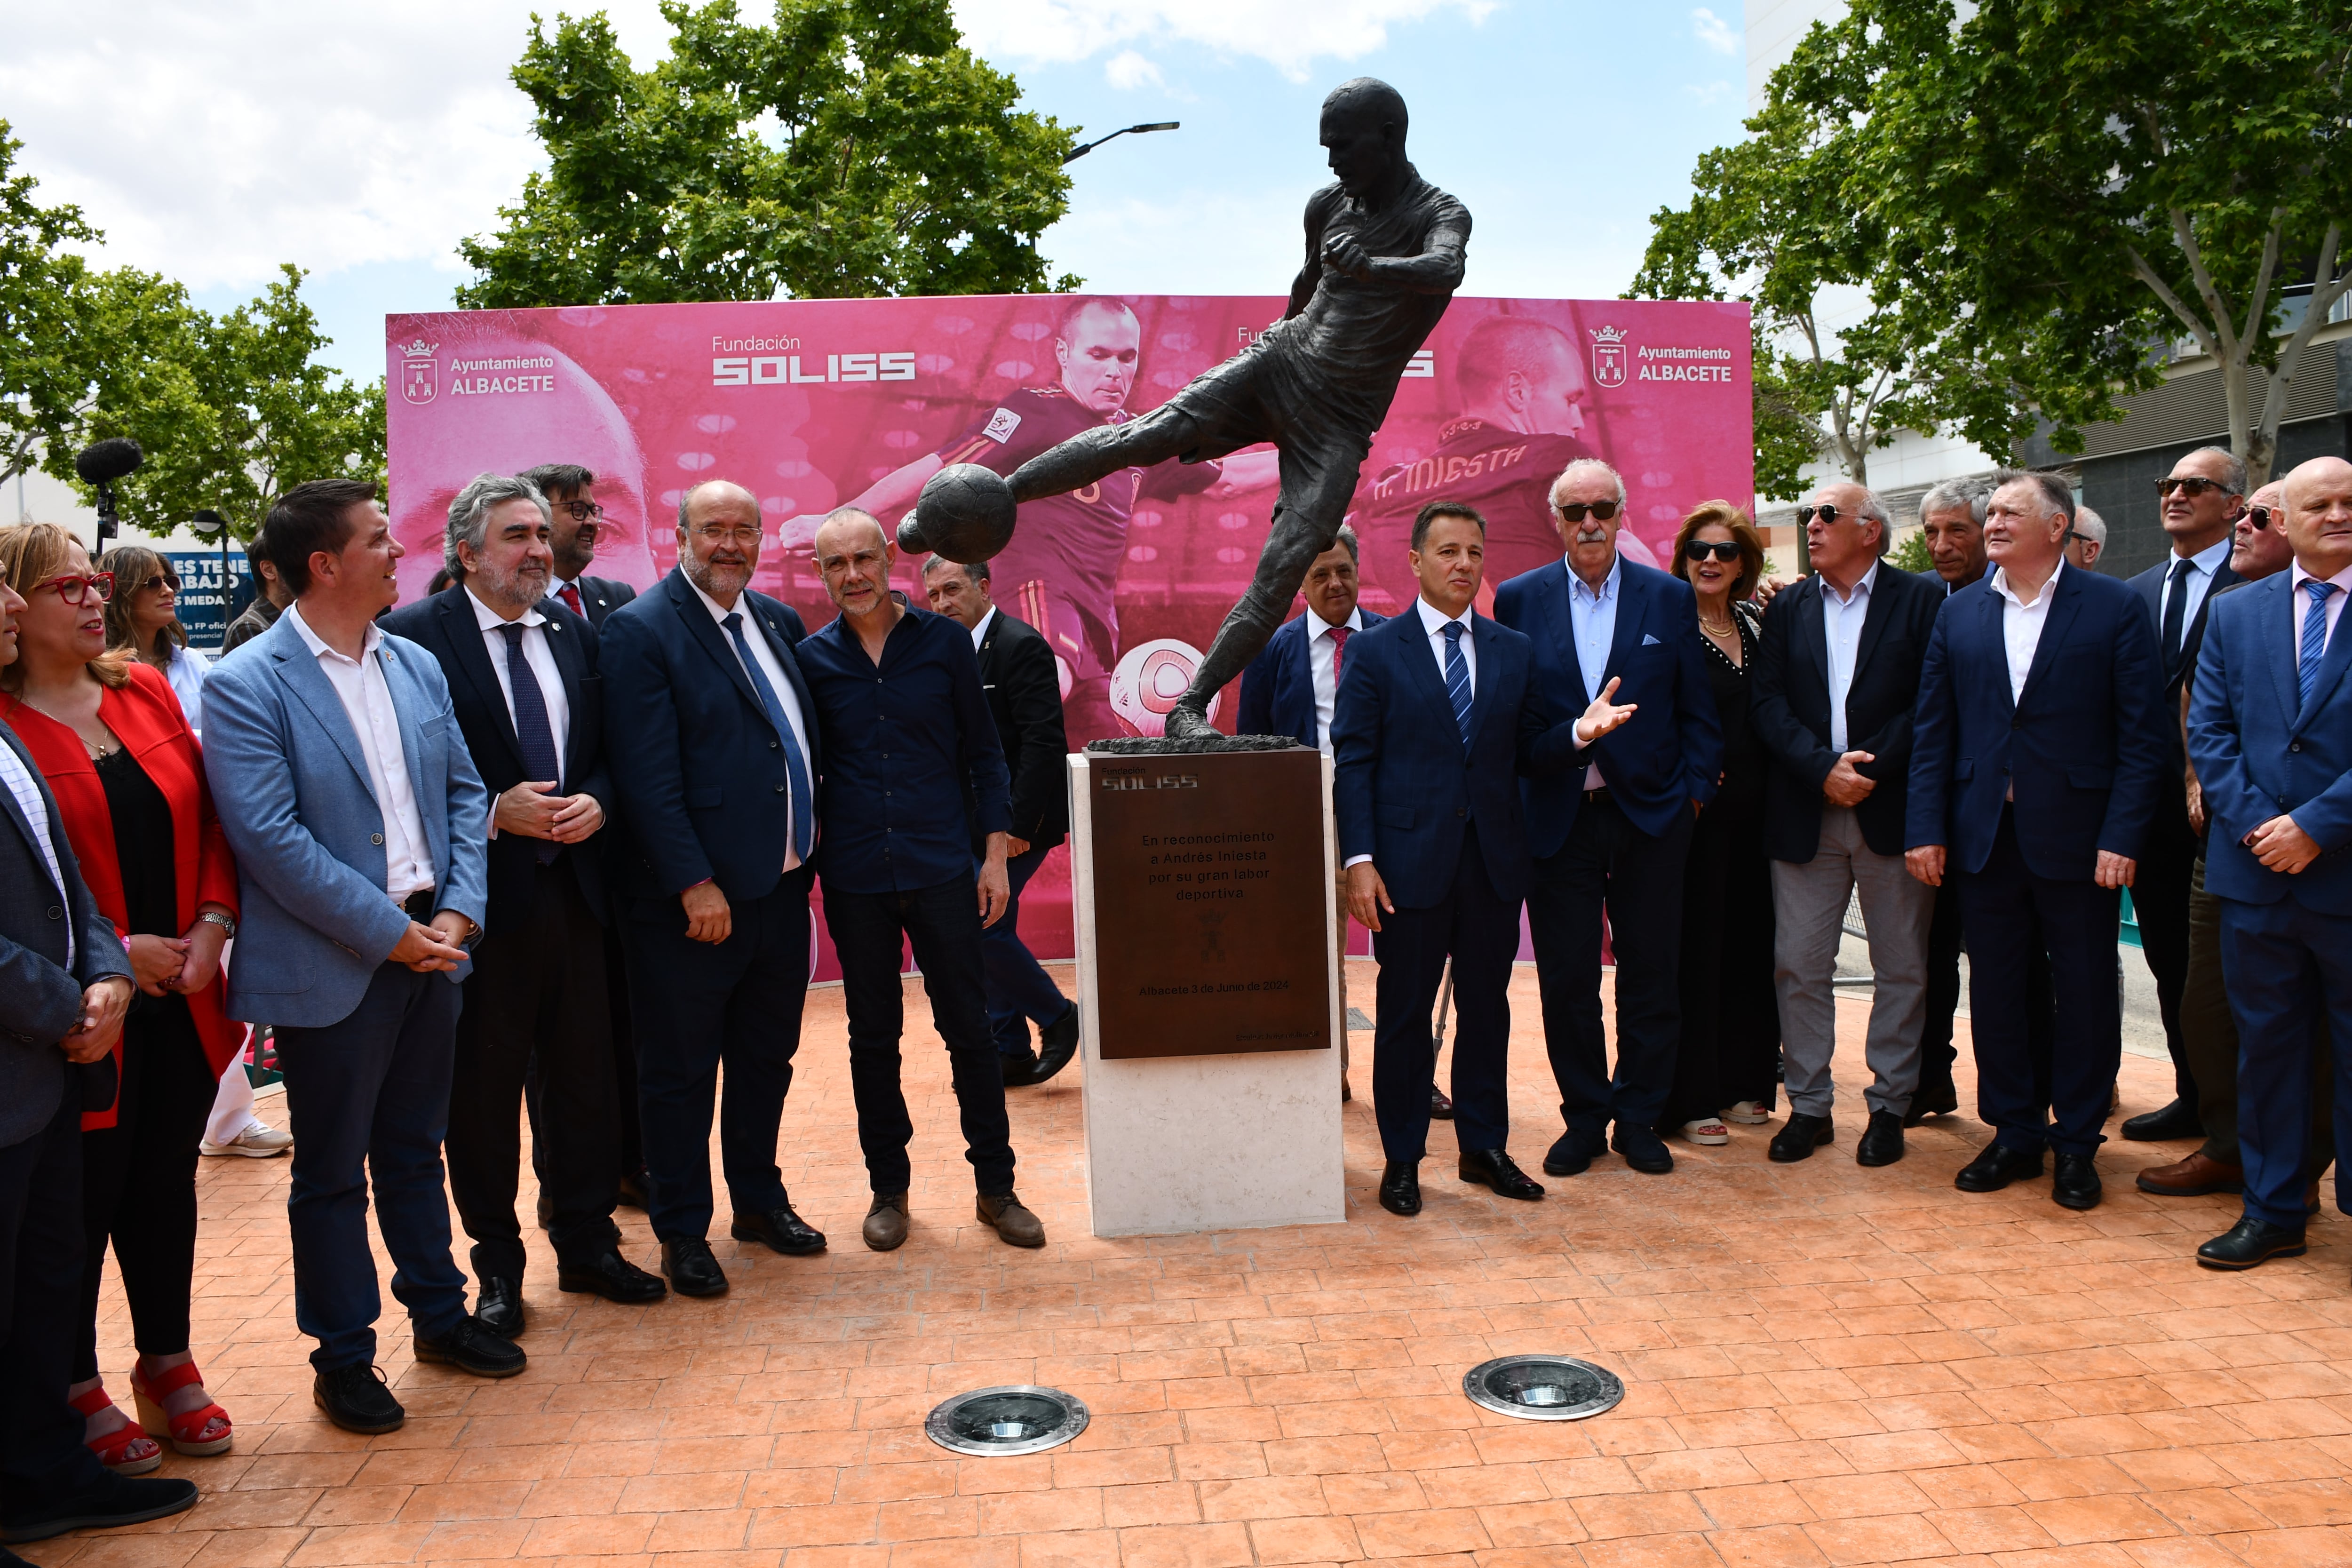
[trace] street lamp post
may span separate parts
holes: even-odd
[[[1095,141],[1078,145],[1064,155],[1061,163],[1066,164],[1081,157],[1093,149],[1120,135],[1173,131],[1180,128],[1181,121],[1167,121],[1139,124],[1122,128]]]

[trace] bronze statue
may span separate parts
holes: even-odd
[[[1311,562],[1335,542],[1370,447],[1402,375],[1462,280],[1471,216],[1457,200],[1424,182],[1406,157],[1407,110],[1388,84],[1363,77],[1338,87],[1323,103],[1319,137],[1337,181],[1310,196],[1306,212],[1306,256],[1283,318],[1246,350],[1199,376],[1157,409],[1130,422],[1087,430],[1024,463],[1007,479],[971,465],[953,465],[932,477],[898,531],[901,547],[969,563],[992,557],[1011,536],[1018,503],[1076,489],[1122,468],[1209,460],[1269,439],[1278,447],[1281,492],[1251,586],[1228,615],[1190,687],[1165,721],[1170,740],[1212,737],[1207,703],[1254,658],[1286,616]]]

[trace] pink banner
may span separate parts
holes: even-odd
[[[583,308],[398,315],[387,319],[390,492],[404,598],[421,595],[440,562],[447,501],[474,475],[564,461],[593,469],[606,518],[593,573],[647,587],[675,562],[677,499],[695,481],[725,478],[752,489],[772,528],[754,586],[796,606],[814,629],[834,614],[804,545],[818,517],[856,500],[894,522],[941,461],[975,461],[1003,471],[1073,431],[1148,412],[1277,317],[1281,299],[1036,295]],[[1629,489],[1628,555],[1660,564],[1682,515],[1706,500],[1753,500],[1748,312],[1745,304],[1456,299],[1400,387],[1360,478],[1351,518],[1362,540],[1365,606],[1389,614],[1414,595],[1404,549],[1413,512],[1435,498],[1470,500],[1489,519],[1488,587],[1560,554],[1544,502],[1549,482],[1571,458],[1598,454],[1619,468]],[[1072,746],[1109,734],[1152,733],[1254,567],[1276,501],[1274,453],[1266,447],[1203,465],[1165,464],[1024,508],[1012,544],[992,564],[995,602],[1046,633],[1060,657]],[[1071,952],[1066,861],[1056,853],[1024,897],[1022,931],[1042,957]],[[919,604],[919,562],[907,561],[898,578]],[[1218,704],[1228,728],[1234,691]]]

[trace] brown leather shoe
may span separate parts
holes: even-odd
[[[2142,1170],[2136,1178],[2136,1185],[2142,1191],[2163,1196],[2190,1196],[2221,1193],[2241,1193],[2243,1188],[2243,1172],[2240,1166],[2222,1163],[2198,1152],[2172,1164]]]
[[[1015,1194],[1009,1193],[1001,1196],[979,1195],[976,1201],[976,1212],[980,1220],[994,1228],[1002,1239],[1011,1245],[1029,1248],[1043,1247],[1046,1238],[1042,1221],[1022,1204]]]
[[[863,1225],[862,1237],[869,1249],[880,1251],[894,1250],[904,1243],[908,1235],[908,1193],[877,1194]]]

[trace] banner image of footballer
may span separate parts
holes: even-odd
[[[835,506],[855,501],[893,526],[943,464],[973,461],[1003,473],[1087,426],[1135,418],[1248,343],[1281,313],[1280,297],[1034,295],[596,307],[394,315],[386,323],[390,498],[404,600],[421,596],[440,563],[447,502],[473,476],[562,461],[590,468],[604,513],[593,573],[647,587],[675,563],[677,502],[695,481],[722,478],[751,489],[770,526],[753,585],[796,606],[814,629],[834,615],[808,552],[815,526]],[[1634,559],[1661,563],[1682,515],[1711,498],[1753,505],[1748,309],[1738,303],[1456,298],[1403,380],[1360,474],[1350,516],[1362,542],[1365,604],[1386,614],[1407,606],[1415,590],[1404,557],[1412,516],[1432,499],[1465,500],[1488,519],[1486,607],[1496,585],[1562,552],[1546,502],[1550,482],[1572,458],[1600,455],[1624,475],[1629,514],[1620,547]],[[1253,571],[1276,497],[1270,446],[1194,464],[1171,460],[1025,506],[1008,548],[990,563],[994,604],[1047,636],[1060,664],[1070,741],[1152,733]],[[1049,861],[1023,900],[1023,932],[1040,955],[1070,952],[1066,871]],[[919,559],[900,560],[896,583],[920,605]]]

